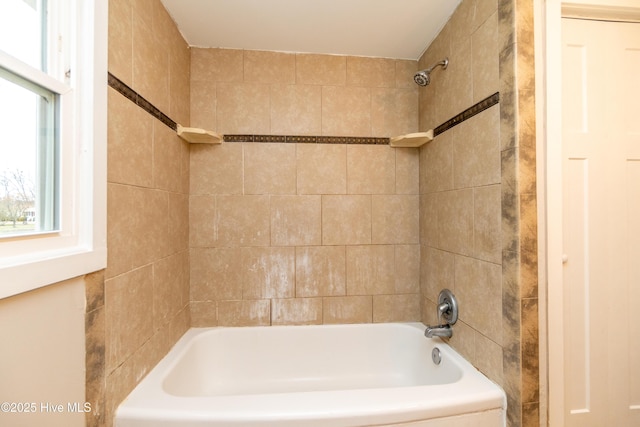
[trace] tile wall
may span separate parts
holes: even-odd
[[[420,202],[422,319],[428,323],[436,321],[435,301],[441,288],[450,288],[459,299],[461,316],[450,343],[484,373],[504,387],[508,396],[508,421],[511,426],[538,425],[537,280],[536,272],[535,141],[533,118],[533,73],[531,1],[515,2],[508,0],[464,0],[447,24],[419,61],[420,67],[426,68],[448,56],[450,62],[447,70],[437,69],[432,73],[432,84],[420,90],[420,130],[430,129],[495,92],[500,92],[500,104],[492,107],[440,135],[420,151]]]
[[[403,321],[420,320],[419,287],[418,152],[414,149],[393,149],[386,145],[346,144],[226,142],[219,146],[195,146],[191,148],[190,223],[191,273],[191,313],[193,326],[305,324]],[[386,137],[418,131],[418,91],[411,78],[417,67],[416,61],[340,56],[215,49],[192,49],[191,124],[226,134],[294,135]]]
[[[188,145],[176,136],[174,131],[113,89],[108,88],[108,201],[107,221],[108,265],[106,270],[86,276],[87,305],[86,323],[87,371],[87,401],[92,402],[92,412],[87,414],[87,426],[111,426],[116,407],[189,327],[189,152]],[[189,118],[189,49],[159,0],[109,0],[109,71],[174,120],[187,126]]]

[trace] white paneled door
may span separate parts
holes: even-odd
[[[640,426],[640,24],[562,18],[562,50],[563,194],[564,380],[565,425],[578,427],[624,426]]]

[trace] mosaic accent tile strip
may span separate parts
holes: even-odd
[[[492,95],[475,104],[461,113],[448,120],[434,129],[434,137],[446,131],[467,120],[485,110],[499,103],[500,96],[498,91]]]
[[[127,85],[112,74],[108,72],[108,85],[130,100],[173,130],[177,132],[177,123],[170,118],[139,94]]]
[[[309,136],[287,135],[224,135],[224,142],[269,142],[292,143],[340,144],[356,144],[379,145],[389,145],[389,138],[367,137],[351,137],[329,136]]]

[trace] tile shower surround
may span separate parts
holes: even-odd
[[[223,137],[225,142],[285,143],[352,144],[363,144],[382,145],[389,144],[389,138],[381,137],[322,136],[300,135],[225,135]],[[177,131],[177,123],[115,76],[108,72],[108,85],[173,130]],[[500,97],[498,91],[434,128],[434,137],[460,124],[487,109],[499,103]]]
[[[418,65],[422,68],[430,65],[449,49],[458,56],[452,63],[474,63],[472,74],[463,72],[465,67],[452,67],[431,85],[420,90],[421,131],[424,115],[428,118],[439,115],[436,121],[428,120],[431,128],[494,92],[500,91],[500,130],[502,173],[502,213],[504,246],[502,265],[503,298],[502,309],[504,340],[499,356],[503,358],[502,374],[492,379],[502,382],[508,395],[508,420],[510,426],[537,426],[538,413],[537,366],[537,306],[535,244],[535,202],[535,147],[533,99],[531,0],[464,0]],[[153,55],[148,67],[135,67],[139,51],[137,46],[150,47],[153,41],[145,28],[153,26],[156,34],[173,33],[171,37],[179,39],[179,34],[158,1],[132,2],[125,0],[110,0],[110,26],[109,71],[120,77],[183,124],[189,122],[189,95],[169,98],[166,82],[170,79],[163,74],[146,79],[147,69],[160,70],[179,67],[180,62],[171,62],[175,49],[172,38],[168,63],[157,55],[167,44],[157,44],[147,53]],[[134,383],[127,376],[144,372],[139,365],[160,355],[149,356],[150,346],[145,346],[121,367],[116,383],[109,378],[106,388],[107,401],[116,402]],[[489,74],[481,68],[476,72],[475,63],[494,58],[499,61],[500,84],[493,87],[491,92],[476,91],[493,71]],[[468,343],[483,349],[482,340],[489,341],[480,334],[470,334],[470,328],[458,329],[458,344],[469,350]],[[336,76],[324,69],[313,83],[305,76],[305,83],[319,85],[345,85],[344,76]],[[446,84],[433,99],[444,101],[445,105],[433,106],[425,102],[425,93],[431,94],[440,83]],[[191,87],[192,94],[208,87],[196,78],[192,69]],[[269,133],[259,126],[248,131],[239,128],[237,133]],[[224,69],[205,70],[207,79]],[[498,27],[498,41],[490,39],[495,34],[489,29]],[[421,292],[426,302],[431,296],[424,287]],[[301,55],[300,61],[312,60],[312,55]],[[171,90],[181,87],[171,78]],[[332,311],[338,310],[325,301],[324,306]],[[405,86],[396,86],[407,88],[413,85],[409,78]],[[295,143],[302,143],[309,135],[304,135]],[[352,296],[353,300],[364,300],[368,297]],[[192,122],[193,126],[216,128]],[[378,82],[370,85],[382,87],[387,84]],[[472,88],[474,96],[470,97],[465,93]],[[492,372],[499,367],[482,367]],[[105,310],[99,308],[91,312],[99,314]],[[173,72],[171,76],[180,76],[185,73]],[[131,51],[132,34],[136,40]],[[413,125],[403,132],[415,131]],[[470,49],[475,43],[483,48]],[[99,336],[95,341],[99,344],[104,341]],[[487,354],[488,360],[494,360],[493,354]],[[99,390],[105,394],[104,383]],[[446,46],[437,39],[447,40]],[[107,410],[107,425],[111,421]],[[181,63],[188,64],[188,56]],[[340,58],[326,58],[330,62]],[[236,304],[239,310],[247,308]]]

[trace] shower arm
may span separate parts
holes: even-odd
[[[429,73],[434,69],[439,66],[442,66],[443,69],[446,69],[448,65],[448,58],[445,58],[445,59],[437,63],[431,67],[424,71],[427,73]]]

